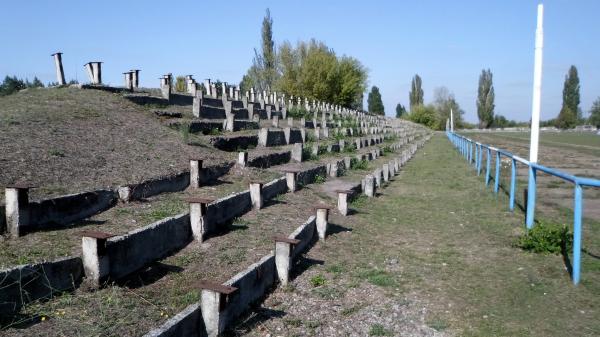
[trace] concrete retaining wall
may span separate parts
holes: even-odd
[[[287,128],[288,129],[284,129],[284,133],[285,139],[287,144],[302,143],[303,141],[301,132],[299,129],[295,129]]]
[[[35,300],[49,298],[53,296],[53,294],[74,289],[80,284],[83,276],[83,267],[81,259],[77,257],[67,257],[56,261],[25,265],[18,266],[10,269],[0,270],[0,316],[15,313],[24,305]]]
[[[65,226],[71,224],[76,221],[83,219],[112,207],[118,201],[118,194],[112,190],[98,190],[96,191],[84,192],[38,201],[29,202],[29,212],[30,220],[28,224],[22,227],[24,232],[29,232],[49,228],[53,228]]]
[[[266,292],[274,283],[276,278],[275,261],[275,256],[271,254],[264,257],[258,262],[252,265],[245,270],[239,273],[223,284],[238,288],[238,291],[231,295],[226,307],[221,313],[222,320],[221,321],[222,326],[229,326],[247,309],[249,305],[263,297]]]
[[[189,216],[188,212],[167,218],[131,232],[125,235],[109,238],[106,243],[106,255],[109,261],[108,264],[109,272],[108,277],[112,279],[118,279],[128,275],[142,268],[148,264],[166,256],[171,253],[180,249],[192,241],[192,235]]]
[[[300,240],[299,244],[294,246],[291,254],[293,259],[297,258],[297,257],[307,249],[314,243],[316,237],[315,233],[316,223],[316,216],[311,216],[308,221],[303,224],[294,231],[288,238]]]
[[[303,171],[299,172],[297,176],[297,183],[301,185],[305,185],[313,183],[315,180],[317,175],[318,175],[324,178],[327,176],[327,169],[325,165],[321,165],[323,166],[319,166]]]
[[[267,168],[271,166],[287,163],[291,160],[291,151],[285,151],[283,152],[271,153],[255,157],[249,160],[247,165],[252,167]]]
[[[5,206],[4,204],[0,204],[0,234],[6,232],[6,221],[5,210]]]
[[[272,129],[264,128],[259,131],[258,140],[258,144],[261,146],[268,146],[266,147],[275,146],[286,145],[286,140],[285,135],[283,130],[279,129]]]
[[[151,179],[138,184],[132,184],[121,187],[119,187],[119,197],[123,200],[127,201],[134,200],[138,200],[159,194],[161,193],[182,191],[188,187],[190,183],[190,172],[182,172],[174,175]]]
[[[145,337],[198,337],[205,336],[204,322],[202,318],[200,304],[196,303],[191,305],[170,319],[161,326],[152,330],[148,333],[143,336]]]
[[[251,207],[250,190],[245,190],[217,200],[207,205],[204,227],[205,233],[209,234],[213,232],[219,232],[221,229],[221,225],[247,212]]]
[[[226,118],[226,113],[224,108],[222,107],[217,107],[202,105],[200,108],[200,118],[207,119],[221,119],[221,120]]]
[[[138,184],[132,184],[121,187],[119,187],[119,196],[121,199],[126,201],[137,200],[153,196],[161,193],[170,192],[175,192],[184,190],[190,185],[190,175],[189,171],[184,171],[174,175],[151,179]],[[209,183],[228,173],[231,168],[235,164],[231,163],[222,163],[222,164],[206,167],[201,170],[200,178],[200,183],[203,184]],[[129,195],[124,187],[130,188]]]
[[[258,136],[254,136],[248,135],[250,136],[221,137],[212,137],[210,140],[211,145],[216,148],[225,151],[236,151],[240,149],[247,149],[252,146],[256,146],[258,143]]]
[[[264,201],[268,200],[275,197],[280,194],[286,193],[288,189],[286,180],[285,176],[274,180],[266,184],[262,188],[262,197]]]

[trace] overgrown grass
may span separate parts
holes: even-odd
[[[391,331],[386,329],[385,328],[383,325],[379,324],[372,324],[369,330],[369,336],[391,336],[393,335]]]

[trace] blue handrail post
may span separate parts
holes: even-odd
[[[579,284],[580,278],[581,254],[582,228],[583,192],[582,186],[578,183],[575,184],[574,203],[574,222],[573,245],[573,261],[572,280],[575,285]]]
[[[479,153],[479,148],[477,144],[476,143],[474,144],[475,150],[475,155],[473,165],[474,163],[475,169],[477,166],[479,154],[478,151]]]
[[[499,151],[496,151],[496,164],[495,181],[494,192],[497,194],[499,190],[500,171],[500,159],[501,159]]]
[[[471,139],[470,146],[470,153],[469,164],[471,165],[473,163],[474,153],[474,144],[472,140]]]
[[[536,169],[532,166],[535,164],[531,163],[529,165],[529,172],[528,191],[527,202],[526,225],[527,229],[532,229],[534,222],[535,211],[536,195]]]
[[[478,145],[479,149],[479,156],[477,166],[477,171],[478,177],[481,173],[481,168],[483,153],[482,145],[480,144]]]
[[[511,177],[510,196],[509,207],[510,211],[514,211],[515,194],[516,184],[516,160],[513,158],[511,158],[512,163],[511,168]]]
[[[486,174],[485,183],[487,187],[489,185],[490,175],[490,162],[491,150],[488,146],[487,150],[486,161],[487,159],[486,168]]]

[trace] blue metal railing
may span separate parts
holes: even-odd
[[[482,159],[485,153],[486,161],[485,184],[488,185],[491,177],[491,162],[492,152],[495,152],[495,164],[494,193],[498,193],[499,187],[502,155],[511,160],[511,174],[509,196],[509,210],[514,211],[516,184],[516,178],[517,162],[527,166],[529,175],[527,192],[526,223],[527,229],[531,229],[534,224],[536,197],[536,184],[538,171],[563,179],[574,184],[574,210],[573,233],[573,251],[572,280],[574,284],[578,284],[580,280],[583,206],[583,186],[600,187],[600,180],[574,176],[536,163],[532,163],[512,153],[483,144],[452,132],[446,132],[449,139],[470,164],[474,164],[479,176],[482,172]]]

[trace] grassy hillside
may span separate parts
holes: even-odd
[[[85,90],[73,88],[47,89],[29,89],[0,99],[0,186],[20,181],[29,182],[42,187],[34,193],[42,195],[54,195],[106,186],[135,182],[186,168],[189,156],[209,156],[214,162],[223,161],[225,155],[213,149],[187,146],[179,133],[162,125],[159,119],[149,110],[128,101],[120,95],[96,90]]]

